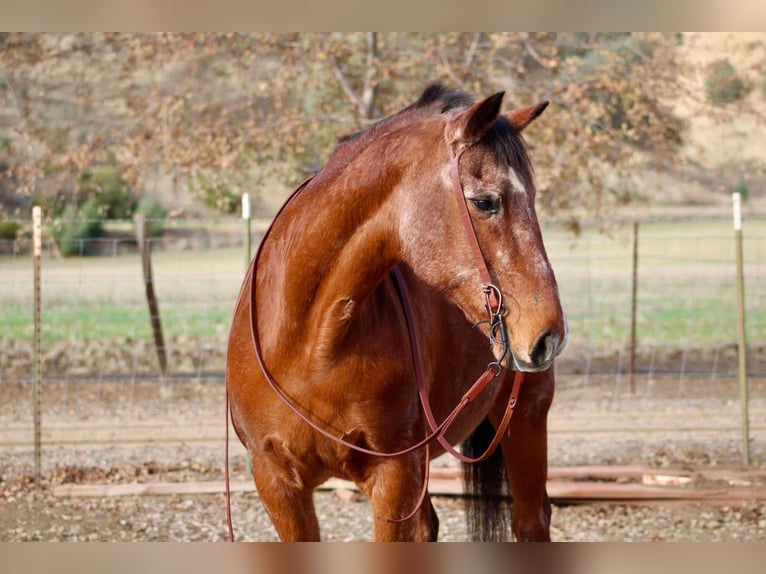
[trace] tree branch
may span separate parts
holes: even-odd
[[[373,117],[377,84],[376,78],[377,72],[377,59],[378,55],[377,48],[377,32],[369,32],[367,35],[367,45],[366,70],[363,90],[359,108],[363,118],[370,119]]]
[[[473,62],[478,46],[479,42],[481,38],[481,32],[476,32],[473,37],[471,44],[468,50],[464,61],[463,66],[468,71]]]
[[[375,110],[375,100],[377,89],[377,60],[378,56],[377,43],[377,32],[369,32],[367,36],[367,49],[364,81],[361,96],[357,95],[340,66],[337,58],[330,48],[326,45],[333,72],[342,90],[351,103],[356,107],[358,114],[362,120],[368,120],[372,118]]]
[[[524,40],[523,45],[526,50],[530,55],[536,61],[542,66],[550,69],[558,67],[558,62],[554,59],[542,57],[539,53],[528,41]]]
[[[438,51],[439,57],[445,73],[455,85],[455,86],[460,88],[464,88],[464,84],[463,80],[459,78],[452,68],[450,64],[449,59],[446,53],[445,54],[444,46],[439,46]]]
[[[339,62],[333,53],[329,53],[329,57],[332,65],[333,72],[340,85],[341,88],[351,103],[359,110],[363,110],[362,103],[353,90],[347,79],[340,68]]]

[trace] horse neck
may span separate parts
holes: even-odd
[[[364,302],[397,260],[397,244],[392,223],[392,207],[388,205],[396,178],[365,175],[357,177],[350,173],[332,179],[319,178],[304,191],[275,226],[269,239],[270,246],[258,273],[259,330],[274,346],[306,349],[312,362],[330,359]],[[370,182],[387,182],[384,186]]]

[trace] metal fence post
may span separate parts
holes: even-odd
[[[749,393],[747,373],[746,313],[745,304],[744,281],[743,240],[741,213],[741,194],[735,191],[732,195],[733,205],[733,220],[735,235],[738,295],[738,371],[740,392],[742,425],[742,461],[745,466],[749,466],[750,462],[749,435]]]

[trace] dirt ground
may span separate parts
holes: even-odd
[[[0,388],[0,541],[214,541],[226,538],[225,501],[223,493],[224,401],[222,380],[214,378],[192,380],[174,379],[163,385],[153,380],[73,381],[46,382],[43,405],[42,489],[34,489],[31,414],[31,385],[27,382],[3,382]],[[736,380],[711,387],[709,380],[684,379],[687,395],[679,400],[677,380],[639,378],[636,394],[627,393],[624,380],[573,373],[561,377],[550,418],[549,457],[551,468],[571,468],[585,465],[640,466],[660,475],[691,477],[683,489],[736,493],[736,498],[701,501],[610,501],[589,503],[555,500],[551,535],[557,541],[766,541],[766,509],[759,495],[766,489],[766,402],[758,393],[750,404],[752,465],[747,473],[742,467]],[[371,540],[372,518],[368,503],[356,493],[337,488],[317,492],[316,502],[325,541]],[[236,540],[274,541],[277,537],[252,487],[232,494],[232,511]],[[65,487],[75,485],[133,485],[156,483],[217,485],[211,493],[65,495]],[[435,495],[434,503],[440,518],[440,540],[466,541],[462,499],[449,495]],[[248,484],[244,449],[232,438],[232,481]],[[615,480],[616,484],[642,482],[636,478]],[[450,467],[454,462],[442,459],[437,464]]]

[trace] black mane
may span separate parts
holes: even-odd
[[[436,103],[440,104],[440,113],[445,113],[453,109],[468,107],[474,103],[474,98],[468,94],[459,90],[449,90],[439,83],[434,83],[427,87],[416,102],[411,106],[417,108],[428,106]]]
[[[469,107],[474,103],[474,99],[466,93],[458,90],[449,90],[439,83],[430,84],[415,102],[395,113],[376,122],[369,128],[339,137],[339,144],[355,140],[366,133],[375,131],[391,121],[404,115],[414,112],[421,112],[425,110],[442,114],[454,109]]]
[[[401,110],[374,123],[368,128],[341,137],[337,146],[330,159],[343,157],[347,162],[366,146],[368,140],[393,127],[401,125],[405,122],[447,113],[453,110],[469,108],[476,100],[470,95],[460,90],[447,89],[440,83],[433,83],[427,87],[416,101]],[[525,186],[531,188],[533,182],[533,172],[525,143],[518,132],[505,117],[500,116],[487,133],[480,143],[489,147],[495,155],[496,159],[504,165],[516,167]]]

